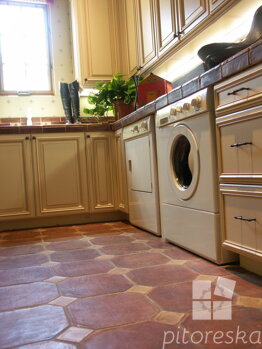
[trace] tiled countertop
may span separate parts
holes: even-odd
[[[241,51],[210,70],[182,85],[174,89],[167,94],[160,97],[156,100],[138,109],[134,112],[113,123],[99,123],[75,125],[61,125],[39,126],[0,126],[0,134],[16,134],[39,133],[72,132],[93,132],[117,130],[153,113],[169,104],[173,103],[200,90],[213,85],[262,61],[262,39],[248,48]]]
[[[63,124],[65,125],[59,125],[37,126],[0,126],[0,134],[25,134],[54,133],[77,132],[94,132],[111,131],[112,127],[110,123],[91,123],[89,124],[69,125]]]

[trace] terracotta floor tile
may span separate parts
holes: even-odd
[[[211,333],[215,332],[220,331],[225,334],[229,331],[233,331],[230,335],[236,339],[236,333],[239,326],[240,331],[245,331],[247,334],[247,339],[253,331],[261,331],[261,319],[262,313],[258,310],[247,308],[234,307],[233,310],[232,320],[192,320],[191,314],[182,322],[182,326],[186,328],[187,330],[192,332],[197,331],[201,331],[204,333],[208,331],[212,331]],[[224,344],[220,345],[214,343],[213,336],[209,336],[207,339],[207,345],[204,346],[205,349],[209,349],[219,348],[223,349],[227,347],[235,349],[240,348],[245,348],[249,349],[254,348],[256,349],[261,348],[261,345],[254,345],[246,343],[244,344],[242,340],[235,341],[229,345]],[[224,341],[230,338],[224,337]],[[253,340],[256,338],[254,336]]]
[[[138,269],[131,271],[126,275],[137,284],[149,286],[158,286],[166,284],[178,283],[188,281],[192,281],[196,277],[195,273],[188,270],[183,266],[179,265],[165,265],[161,266],[151,267],[146,268]]]
[[[24,346],[20,346],[19,349],[76,349],[76,346],[72,344],[65,343],[54,341],[50,341],[46,342],[36,343]]]
[[[20,240],[22,238],[28,239],[29,238],[39,237],[41,234],[42,233],[38,230],[17,230],[19,231],[14,231],[3,233],[1,233],[3,240],[11,239],[12,240],[16,239]]]
[[[50,268],[43,266],[33,266],[35,267],[21,268],[5,270],[0,270],[0,286],[9,286],[13,285],[18,284],[30,283],[38,281],[42,281],[52,276],[53,274]]]
[[[43,228],[42,230],[43,234],[48,234],[65,233],[74,233],[78,231],[77,226],[59,226],[55,227],[51,227]]]
[[[225,268],[217,266],[214,264],[210,262],[203,260],[198,260],[196,261],[188,261],[186,265],[191,269],[201,274],[212,275],[217,276],[215,275],[222,276],[227,276],[231,275],[225,270]]]
[[[23,285],[19,285],[4,287],[0,287],[0,311],[4,311],[19,308],[32,306],[39,305],[47,303],[56,298],[59,297],[56,286],[55,285],[43,282],[34,283]]]
[[[146,245],[143,243],[135,243],[129,244],[131,243],[127,244],[120,244],[109,246],[104,247],[100,249],[101,252],[105,254],[114,255],[121,255],[128,254],[145,250],[149,250],[150,248]]]
[[[70,250],[79,249],[83,249],[92,245],[87,241],[73,240],[66,240],[68,241],[57,242],[49,243],[49,244],[45,246],[47,250],[58,251]]]
[[[93,334],[85,340],[84,349],[159,349],[163,348],[164,331],[169,331],[176,332],[176,328],[174,325],[170,325],[153,322],[146,322],[143,323],[116,328],[108,330],[102,331],[96,334]],[[164,349],[182,349],[180,348],[189,349],[198,349],[199,346],[186,345],[186,346],[171,344],[173,345],[166,345]]]
[[[130,268],[140,268],[153,265],[164,264],[170,261],[169,260],[169,259],[165,257],[158,253],[153,253],[148,252],[144,253],[139,253],[123,256],[116,257],[112,259],[112,261],[115,265],[119,267]]]
[[[79,325],[86,326],[91,329],[101,328],[149,320],[156,314],[157,308],[146,299],[143,295],[132,293],[121,293],[119,294],[107,295],[82,299],[75,302],[68,306],[72,318],[75,325]]]
[[[98,256],[99,256],[99,254],[96,250],[90,249],[88,250],[87,248],[86,250],[78,249],[78,250],[55,252],[49,256],[52,261],[59,262],[65,262],[77,260],[85,260],[92,259]]]
[[[14,239],[10,238],[5,239],[1,240],[1,247],[8,247],[25,245],[29,245],[39,243],[43,242],[42,241],[42,237],[40,236],[34,236],[36,237],[26,238],[22,238],[24,237]]]
[[[262,286],[258,284],[255,284],[249,281],[242,279],[242,278],[230,275],[229,278],[236,281],[236,283],[234,291],[237,295],[242,296],[254,297],[258,297],[262,298]]]
[[[134,240],[130,237],[128,236],[120,236],[122,235],[117,236],[111,235],[112,236],[94,237],[91,241],[92,243],[96,245],[110,245],[128,243],[130,243]]]
[[[80,261],[61,263],[53,267],[53,271],[55,275],[68,277],[85,275],[96,274],[105,273],[109,271],[114,268],[113,264],[112,263],[108,261],[98,260],[89,260],[85,261]]]
[[[155,248],[161,248],[166,249],[171,247],[174,246],[164,240],[160,238],[156,238],[154,239],[150,239],[147,243],[150,247]]]
[[[38,254],[36,255],[32,255],[18,256],[6,258],[0,260],[0,269],[7,269],[20,268],[33,266],[42,264],[48,262],[48,257],[45,255]]]
[[[68,326],[68,323],[62,307],[45,305],[32,308],[0,313],[0,348],[11,348],[52,338]]]
[[[64,296],[77,297],[83,297],[99,295],[120,292],[124,291],[131,287],[131,283],[123,276],[119,275],[112,275],[104,274],[102,275],[84,276],[67,279],[59,284],[59,288],[61,292]]]
[[[154,321],[162,323],[171,325],[175,325],[179,323],[182,319],[184,315],[183,313],[179,313],[167,311],[161,311],[154,319]]]
[[[66,279],[65,277],[57,276],[52,276],[51,278],[44,280],[47,282],[56,284],[57,283],[62,281]]]
[[[155,288],[147,295],[158,304],[162,309],[172,311],[183,313],[190,312],[192,309],[192,282],[187,282],[180,284],[163,286]]]
[[[43,246],[39,245],[35,245],[31,244],[32,245],[24,245],[11,247],[5,248],[0,248],[0,256],[10,256],[21,255],[34,254],[40,252],[44,250]]]
[[[197,256],[189,252],[179,248],[175,246],[171,246],[166,250],[165,250],[164,254],[169,257],[176,260],[195,260],[199,259],[199,256]]]

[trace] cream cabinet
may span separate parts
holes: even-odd
[[[95,80],[110,80],[115,73],[119,71],[118,34],[119,36],[116,7],[116,0],[70,0],[71,4],[72,29],[73,37],[74,60],[75,66],[75,77],[80,81],[82,85],[87,87],[93,85]]]
[[[85,156],[85,139],[83,133],[60,134],[54,134],[32,135],[32,145],[34,164],[34,170],[36,197],[36,208],[38,216],[59,215],[67,214],[84,213],[88,210],[87,180]]]
[[[180,32],[185,33],[186,33],[202,21],[208,14],[208,5],[207,0],[178,0],[179,15],[180,27]]]
[[[29,135],[0,135],[0,162],[1,166],[0,175],[0,220],[11,220],[32,217],[35,215],[34,204],[34,187],[30,138]]]
[[[115,196],[116,180],[115,151],[114,136],[114,132],[92,132],[86,136],[86,146],[87,166],[89,178],[89,188],[91,195],[91,212],[102,212],[116,210],[116,200]]]
[[[215,94],[215,102],[217,118],[216,120],[217,128],[217,139],[219,155],[219,166],[220,188],[222,208],[223,230],[223,246],[226,248],[245,256],[262,260],[262,232],[261,228],[262,224],[261,218],[262,198],[262,85],[262,66],[261,64],[242,73],[232,77],[215,86],[214,90]]]
[[[124,0],[117,2],[118,7],[119,19],[120,47],[121,67],[121,71],[129,77],[137,73],[140,65],[139,58],[139,39],[137,29],[137,0]]]
[[[124,146],[122,136],[122,129],[115,132],[115,154],[116,166],[117,192],[116,190],[117,197],[117,201],[118,209],[123,212],[128,213],[128,204],[127,183],[127,176],[125,157]]]
[[[138,27],[138,31],[140,38],[140,57],[141,67],[143,68],[150,63],[151,65],[157,58],[156,32],[156,28],[157,28],[155,15],[156,13],[155,4],[155,0],[137,0],[138,8],[138,17],[137,21]]]
[[[178,27],[177,4],[175,0],[156,0],[157,23],[158,31],[158,47],[159,55],[166,51],[169,47],[174,45],[178,40],[178,31],[179,31]]]

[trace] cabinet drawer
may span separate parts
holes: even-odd
[[[227,124],[225,120],[222,124],[218,124],[220,131],[220,142],[221,164],[221,179],[228,179],[232,182],[236,176],[239,178],[245,179],[249,176],[252,181],[255,181],[262,178],[262,115],[259,117],[249,119],[247,118],[243,120],[241,118],[233,122],[231,121]]]
[[[262,66],[260,65],[247,71],[223,82],[215,87],[215,102],[216,112],[218,116],[224,114],[229,109],[233,111],[238,110],[255,105],[261,104],[262,94]]]
[[[239,249],[245,254],[250,254],[262,258],[262,187],[246,187],[250,190],[245,190],[245,186],[241,186],[234,188],[233,186],[226,188],[226,186],[222,186],[221,189],[223,195],[224,211],[224,225],[225,229],[224,236],[224,243],[225,247],[231,247],[231,249]]]

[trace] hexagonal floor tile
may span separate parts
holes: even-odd
[[[59,288],[62,294],[66,296],[77,297],[84,297],[111,293],[120,292],[124,291],[131,287],[131,283],[122,275],[112,275],[104,274],[102,275],[84,276],[71,278],[64,281],[59,284]]]
[[[53,272],[54,270],[55,275],[62,276],[66,276],[68,277],[85,275],[94,274],[105,273],[114,268],[113,264],[112,263],[108,261],[98,260],[88,260],[84,261],[78,261],[61,263],[53,267]]]
[[[68,306],[72,318],[75,325],[81,325],[92,329],[101,328],[149,320],[157,313],[158,309],[151,303],[143,295],[134,293],[121,293],[119,294],[107,295],[78,300]]]
[[[83,349],[127,349],[162,349],[160,348],[171,349],[181,348],[188,349],[202,349],[197,345],[192,345],[188,344],[184,346],[180,344],[172,344],[163,346],[164,334],[168,331],[176,333],[176,326],[153,322],[145,322],[139,324],[131,325],[103,331],[96,334],[91,334],[84,343]],[[166,341],[166,342],[170,341],[170,335]]]
[[[153,253],[147,252],[145,253],[139,253],[123,256],[116,257],[112,259],[112,261],[115,265],[119,267],[130,268],[141,268],[143,267],[167,263],[170,260],[166,257],[165,257],[158,253]]]
[[[148,295],[151,299],[155,301],[159,306],[165,310],[179,312],[183,313],[186,312],[190,312],[192,309],[192,282],[187,282],[179,284],[162,286],[153,289]]]
[[[43,246],[35,244],[29,244],[31,245],[26,245],[16,246],[4,248],[0,248],[0,256],[7,256],[7,257],[19,255],[25,255],[38,253],[44,250]]]
[[[187,262],[187,266],[192,270],[201,274],[218,276],[221,275],[229,276],[230,274],[222,267],[217,266],[214,264],[205,260],[198,260],[194,261],[191,261]]]
[[[175,246],[169,245],[167,250],[165,250],[164,254],[169,257],[176,260],[195,260],[199,259],[199,257],[189,252],[179,248]]]
[[[197,275],[193,272],[192,272],[183,266],[179,265],[163,265],[159,266],[137,269],[129,272],[127,276],[136,283],[142,285],[151,286],[155,286],[175,283],[189,281],[193,280]]]
[[[19,349],[76,349],[76,346],[72,344],[65,343],[54,341],[47,341],[49,342],[44,342],[31,344],[23,346],[20,346]]]
[[[59,307],[48,305],[43,306],[0,313],[0,348],[11,348],[52,338],[68,326],[68,323],[62,307]]]
[[[28,267],[42,264],[48,262],[48,258],[46,255],[40,254],[37,254],[33,255],[23,255],[5,258],[2,260],[0,260],[0,269],[12,269],[17,268]]]
[[[65,262],[77,260],[85,260],[92,259],[100,255],[99,254],[99,253],[93,249],[83,249],[85,250],[80,249],[79,250],[65,251],[55,252],[50,255],[50,259],[53,261],[58,262]]]
[[[19,308],[33,306],[42,304],[47,303],[56,298],[59,297],[56,286],[55,285],[43,282],[34,283],[25,285],[19,285],[4,287],[0,287],[0,311],[4,311]]]
[[[42,281],[52,276],[54,276],[53,275],[49,267],[43,266],[32,266],[34,267],[20,268],[5,270],[0,270],[0,286],[9,286],[13,285],[18,284],[30,283],[38,281]]]
[[[112,235],[110,236],[94,237],[91,241],[93,244],[98,245],[113,245],[118,244],[129,243],[133,241],[135,239],[133,239],[129,236],[122,236],[120,235],[116,236]]]
[[[130,254],[134,252],[137,252],[150,249],[150,247],[149,247],[143,243],[132,243],[127,244],[119,244],[108,246],[106,246],[100,249],[101,252],[105,254],[114,255],[121,255]]]
[[[68,240],[66,241],[62,241],[49,243],[46,247],[47,250],[58,251],[70,250],[79,249],[83,249],[92,245],[87,241],[77,240]]]

